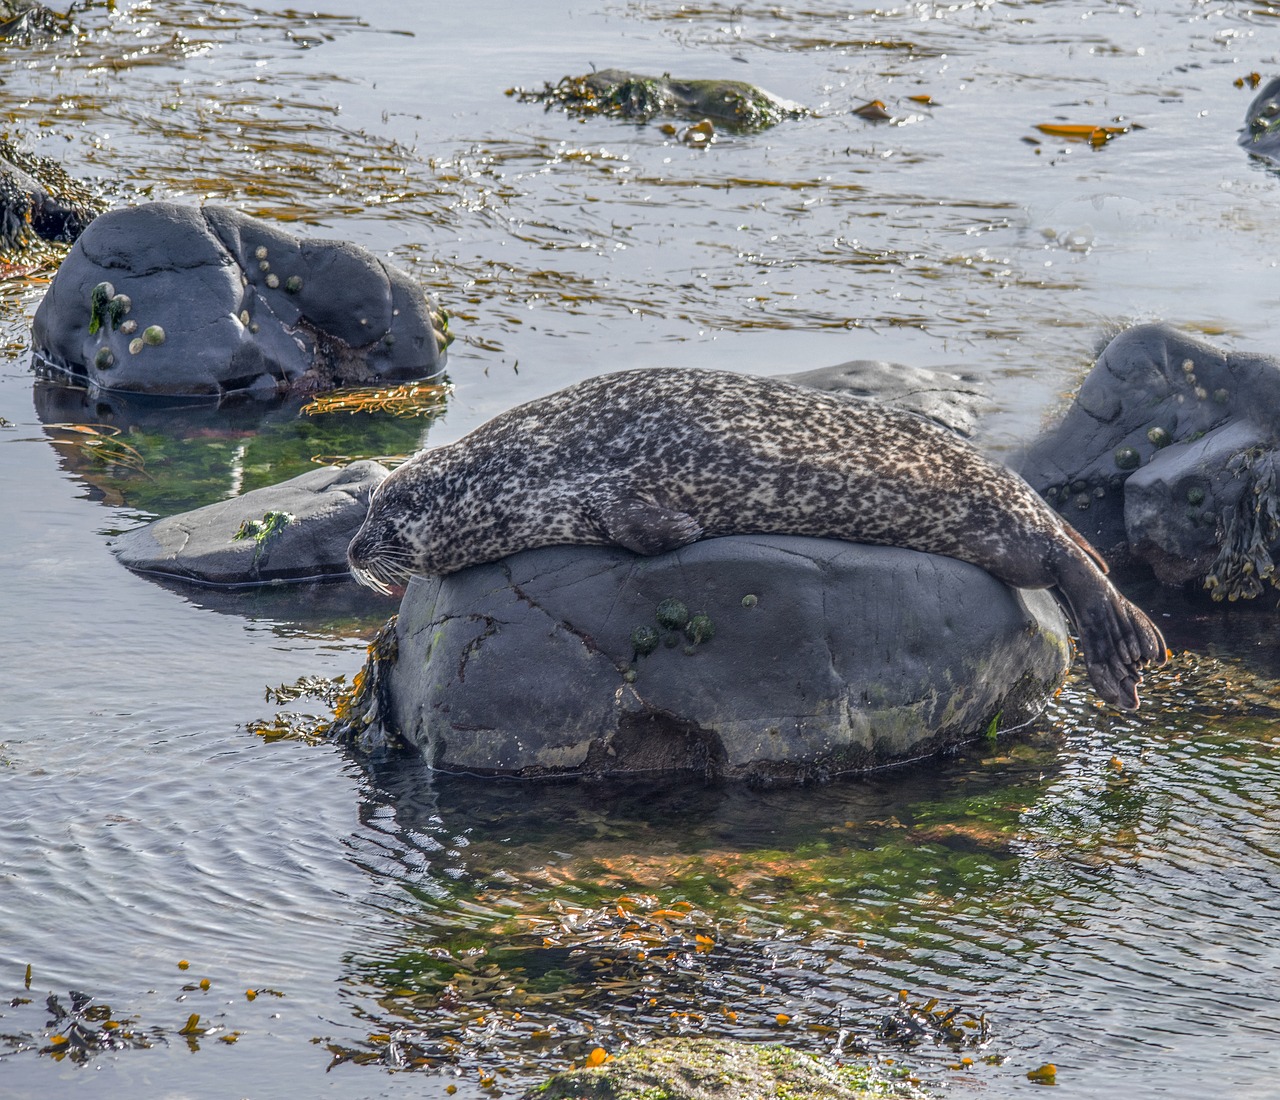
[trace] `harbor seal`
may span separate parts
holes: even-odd
[[[905,412],[806,389],[778,380],[702,369],[652,368],[601,375],[502,413],[455,443],[420,452],[382,481],[347,555],[353,574],[363,583],[386,593],[415,574],[445,574],[531,548],[562,544],[619,545],[642,555],[660,554],[703,538],[736,534],[794,534],[910,548],[973,563],[1014,588],[1056,588],[1074,621],[1091,680],[1100,697],[1121,709],[1135,709],[1144,665],[1164,663],[1167,649],[1157,627],[1109,583],[1101,557],[1015,473],[989,460],[948,431]]]

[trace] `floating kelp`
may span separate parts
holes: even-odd
[[[438,414],[444,410],[447,400],[454,388],[448,384],[411,383],[388,388],[361,388],[345,389],[315,397],[300,410],[303,414],[311,416],[339,413],[376,412],[401,417],[418,417]]]
[[[780,98],[744,82],[729,80],[679,80],[668,75],[650,76],[612,68],[580,76],[565,76],[556,84],[546,83],[541,91],[513,88],[507,92],[526,102],[543,102],[548,108],[556,106],[578,116],[603,116],[646,122],[658,116],[715,120],[726,126],[746,131],[765,129],[785,119],[804,117],[812,112],[800,105]]]
[[[1115,137],[1129,132],[1137,127],[1131,124],[1109,125],[1045,123],[1036,125],[1035,129],[1048,136],[1064,138],[1071,141],[1086,142],[1096,148],[1106,144]]]

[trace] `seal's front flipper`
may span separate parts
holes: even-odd
[[[610,498],[600,503],[594,510],[594,516],[602,531],[611,541],[639,554],[649,556],[675,549],[693,542],[702,537],[702,528],[693,517],[685,513],[633,497]]]

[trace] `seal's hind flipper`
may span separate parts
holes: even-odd
[[[650,556],[678,548],[698,540],[703,534],[701,525],[689,514],[634,497],[618,497],[603,501],[593,509],[595,519],[609,540],[639,554]]]
[[[1099,552],[1073,527],[1064,521],[1060,521],[1065,532],[1090,558],[1098,567],[1103,574],[1109,573],[1109,566]]]
[[[1167,658],[1167,649],[1161,632],[1142,611],[1122,596],[1091,562],[1075,558],[1060,572],[1058,585],[1072,612],[1089,676],[1094,688],[1105,701],[1123,710],[1134,710],[1140,706],[1136,688],[1142,680],[1142,669],[1149,665],[1163,665]]]

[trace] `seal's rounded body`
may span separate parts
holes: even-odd
[[[768,379],[717,371],[658,368],[599,376],[501,414],[457,442],[421,452],[382,482],[371,502],[369,514],[348,553],[356,578],[382,590],[414,573],[447,573],[534,547],[563,544],[617,544],[641,554],[657,554],[709,536],[760,533],[806,535],[909,548],[969,561],[1016,588],[1056,587],[1070,606],[1093,684],[1103,698],[1121,707],[1136,708],[1142,666],[1166,658],[1159,630],[1108,583],[1100,557],[1022,479],[940,427],[906,413]]]

